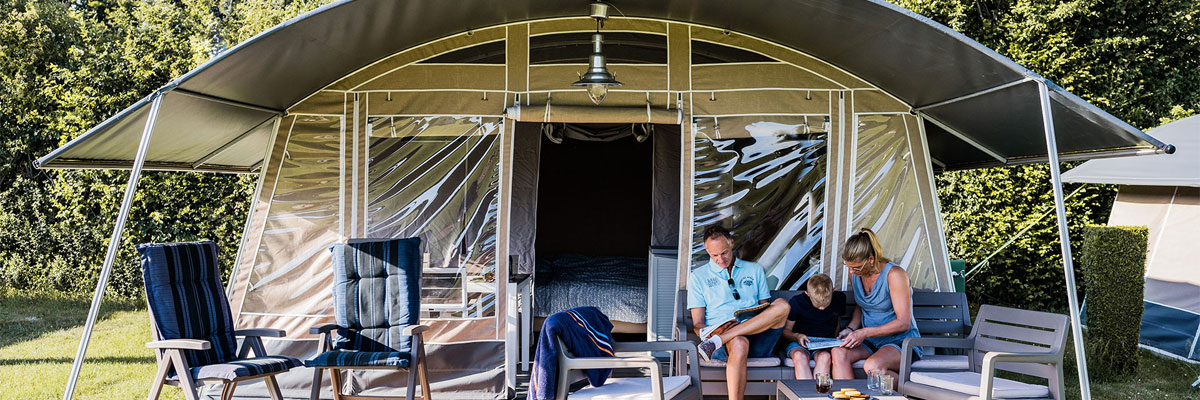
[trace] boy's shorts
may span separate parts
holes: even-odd
[[[821,351],[829,351],[829,349],[814,350],[810,350],[795,342],[790,342],[787,346],[784,352],[784,357],[790,358],[792,353],[792,349],[799,349],[805,352],[810,360],[812,360],[815,353]]]

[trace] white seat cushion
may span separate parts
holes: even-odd
[[[978,395],[980,390],[981,374],[963,371],[964,372],[911,372],[911,382],[958,392],[971,395]],[[994,398],[1043,398],[1049,396],[1049,387],[1040,385],[1035,385],[999,378],[994,378],[993,389]]]
[[[652,393],[651,378],[608,378],[603,386],[599,387],[588,386],[567,396],[570,400],[656,400]],[[671,376],[663,378],[664,399],[670,399],[691,385],[690,376]]]
[[[780,365],[780,359],[775,357],[766,357],[762,358],[751,358],[747,359],[747,367],[776,367]],[[700,367],[716,367],[723,368],[726,366],[726,362],[715,358],[709,361],[700,360]]]
[[[912,368],[917,371],[940,370],[960,370],[958,371],[970,370],[969,365],[968,356],[964,355],[937,355],[931,354],[923,357],[919,360],[912,363]]]
[[[852,364],[852,368],[857,369],[862,369],[865,364],[865,360],[859,360]],[[790,358],[785,358],[783,361],[783,365],[790,368],[794,368],[795,364]],[[815,365],[815,360],[809,360],[809,368],[815,368],[816,364]]]

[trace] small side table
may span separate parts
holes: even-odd
[[[777,400],[829,400],[829,394],[816,392],[815,380],[780,380],[777,384]],[[864,379],[856,379],[852,380],[833,380],[832,391],[836,391],[845,388],[854,388],[865,394],[871,395],[874,399],[883,400],[905,400],[907,398],[900,394],[896,394],[884,396],[877,391],[867,389],[867,381]]]

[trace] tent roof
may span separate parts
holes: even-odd
[[[1063,180],[1069,182],[1157,186],[1185,186],[1200,187],[1200,114],[1163,125],[1150,131],[1157,138],[1178,147],[1175,153],[1140,157],[1130,157],[1088,161],[1064,173]]]
[[[926,129],[931,155],[937,169],[958,169],[1046,161],[1037,83],[1041,77],[959,33],[915,13],[878,0],[798,1],[653,0],[623,1],[613,2],[625,16],[664,19],[725,28],[800,50],[850,72],[912,106],[929,118]],[[460,32],[514,22],[587,14],[585,1],[517,0],[498,2],[479,0],[443,1],[356,0],[333,3],[279,25],[227,51],[159,89],[165,96],[145,166],[149,169],[251,172],[261,163],[271,127],[269,120],[339,78],[399,51]],[[1162,148],[1164,144],[1055,85],[1049,84],[1057,141],[1063,160],[1089,158]],[[150,105],[152,94],[34,163],[40,168],[130,168]]]

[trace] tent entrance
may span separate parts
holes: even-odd
[[[649,278],[649,251],[652,246],[678,243],[679,125],[629,124],[555,124],[519,123],[518,130],[524,133],[536,129],[539,144],[534,241],[534,316],[540,319],[558,311],[581,306],[596,306],[611,319],[615,332],[637,335],[635,340],[645,340]],[[533,329],[541,328],[535,320]],[[524,130],[521,125],[533,125]],[[673,179],[663,179],[669,173]]]

